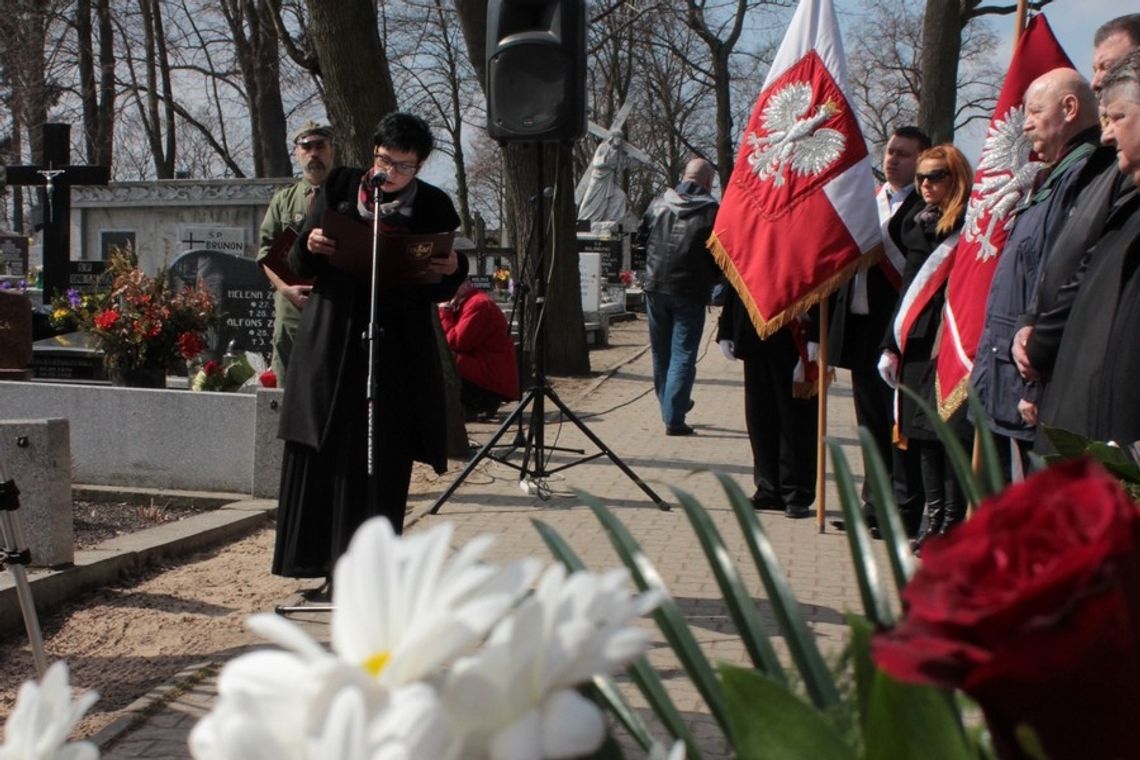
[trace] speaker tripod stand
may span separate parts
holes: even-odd
[[[0,540],[0,566],[6,566],[12,576],[19,606],[23,617],[38,677],[42,679],[48,667],[40,625],[25,568],[30,562],[31,558],[16,512],[19,507],[19,491],[14,482],[5,475],[2,462],[0,462]]]
[[[570,468],[606,456],[663,511],[670,507],[560,399],[546,379],[546,334],[544,312],[546,302],[545,229],[543,207],[544,195],[543,144],[535,143],[538,184],[534,220],[536,249],[532,259],[538,263],[535,269],[535,306],[538,311],[535,321],[534,366],[534,382],[525,392],[517,406],[432,506],[430,512],[434,515],[484,459],[491,459],[519,471],[520,487],[528,494],[537,493],[538,481]],[[586,436],[599,451],[587,455],[584,450],[550,446],[545,441],[547,401]],[[551,455],[558,452],[570,452],[583,455],[577,459],[552,466]],[[501,446],[497,443],[517,421],[519,429],[514,443]],[[510,461],[508,457],[520,447],[524,449],[521,464]],[[529,428],[523,433],[523,420],[529,408]],[[494,453],[495,448],[505,448],[511,450],[504,456]],[[524,329],[520,320],[520,335]]]

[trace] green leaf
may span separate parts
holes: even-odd
[[[870,697],[876,671],[870,652],[870,644],[873,628],[865,618],[849,613],[846,618],[852,633],[851,647],[856,683],[856,692],[859,710],[860,725],[865,737],[867,734],[867,719],[869,714]]]
[[[845,520],[845,534],[848,541],[865,614],[873,623],[884,626],[891,625],[894,620],[887,591],[884,585],[874,558],[871,537],[864,521],[850,468],[841,446],[836,441],[828,439],[827,444],[832,456],[835,476]]]
[[[1049,440],[1060,456],[1067,459],[1078,458],[1082,456],[1091,444],[1092,440],[1066,430],[1042,424],[1042,429]]]
[[[1110,446],[1106,443],[1100,442],[1093,442],[1088,445],[1087,453],[1111,472],[1118,477],[1133,482],[1140,482],[1140,469],[1137,465],[1124,450],[1116,446]]]
[[[632,680],[642,693],[650,707],[673,737],[681,739],[688,747],[687,757],[692,758],[701,757],[696,741],[654,670],[645,657],[640,657],[626,669]],[[626,728],[642,748],[647,750],[653,745],[653,736],[638,712],[633,709],[617,687],[612,678],[595,677],[594,682],[606,706]],[[553,527],[539,520],[532,519],[532,523],[554,556],[571,572],[587,569],[585,565],[573,550]]]
[[[896,587],[900,593],[914,573],[915,563],[909,540],[895,501],[890,476],[882,459],[873,436],[867,428],[860,426],[858,433],[863,453],[863,459],[869,470],[865,475],[871,485],[879,530],[884,540]]]
[[[775,681],[786,684],[787,678],[768,637],[758,611],[730,555],[718,530],[706,511],[688,492],[673,487],[674,493],[691,524],[713,572],[727,607],[751,659],[753,666],[772,677]]]
[[[708,706],[711,714],[727,733],[728,726],[723,693],[710,664],[697,643],[678,606],[671,596],[667,596],[654,612],[653,617],[697,690]],[[635,585],[641,590],[656,589],[669,594],[659,574],[627,529],[596,497],[579,491],[578,495],[593,512],[606,531],[620,559],[629,569]]]
[[[804,681],[808,694],[816,706],[823,708],[838,704],[839,698],[835,683],[819,650],[814,637],[807,626],[800,606],[788,583],[774,549],[761,524],[748,498],[734,479],[722,473],[714,472],[728,496],[761,579],[778,625],[783,634],[793,660]]]
[[[897,760],[901,758],[922,758],[926,760],[973,760],[976,756],[971,750],[959,717],[953,703],[953,694],[933,687],[907,684],[896,681],[882,671],[877,671],[872,684],[864,736],[867,760]]]
[[[904,385],[900,385],[898,389],[906,394],[923,410],[941,442],[952,464],[958,481],[969,503],[976,507],[982,499],[982,487],[972,468],[971,459],[966,453],[961,443],[947,424],[943,421],[934,407],[919,394]]]
[[[855,755],[821,713],[795,696],[783,685],[775,683],[761,673],[721,663],[720,670],[729,707],[730,733],[736,757],[754,760],[800,760],[805,757],[814,760],[854,760]]]
[[[981,451],[981,458],[982,472],[985,476],[983,482],[986,496],[998,493],[1005,488],[1005,475],[1003,474],[993,434],[985,424],[976,424],[975,429]],[[974,420],[985,420],[987,417],[983,406],[972,386],[968,392],[968,403]]]

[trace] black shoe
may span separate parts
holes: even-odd
[[[687,412],[692,410],[693,409],[695,405],[695,401],[694,400],[690,398],[687,405]]]
[[[774,511],[784,511],[785,507],[783,503],[771,497],[764,496],[757,491],[750,499],[750,503],[755,510]]]
[[[331,579],[327,579],[321,586],[301,591],[301,597],[307,601],[316,602],[327,602],[331,600],[332,592],[332,583]]]
[[[666,436],[685,436],[694,435],[696,431],[691,427],[683,423],[679,426],[675,427],[666,427]]]
[[[812,510],[810,506],[804,505],[788,505],[784,511],[786,517],[793,519],[801,519],[810,517],[812,514]]]

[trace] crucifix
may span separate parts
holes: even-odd
[[[42,187],[42,207],[46,210],[43,222],[43,291],[45,304],[53,295],[64,292],[68,286],[70,254],[70,187],[74,185],[107,185],[110,175],[109,168],[100,166],[70,165],[70,125],[57,123],[44,123],[43,128],[43,157],[41,166],[6,166],[5,182],[9,185]]]

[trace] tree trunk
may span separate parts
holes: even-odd
[[[734,147],[728,58],[731,51],[723,48],[714,51],[713,63],[714,69],[714,88],[716,100],[716,155],[717,167],[721,188],[727,188],[734,164]]]
[[[921,71],[921,85],[918,114],[918,125],[929,134],[933,144],[954,141],[954,118],[957,99],[957,84],[962,24],[960,0],[928,0],[923,21]]]
[[[386,54],[378,35],[375,7],[370,0],[305,0],[311,19],[309,30],[319,61],[325,87],[325,105],[337,137],[339,163],[365,167],[372,165],[372,136],[380,119],[397,108],[397,104]]]

